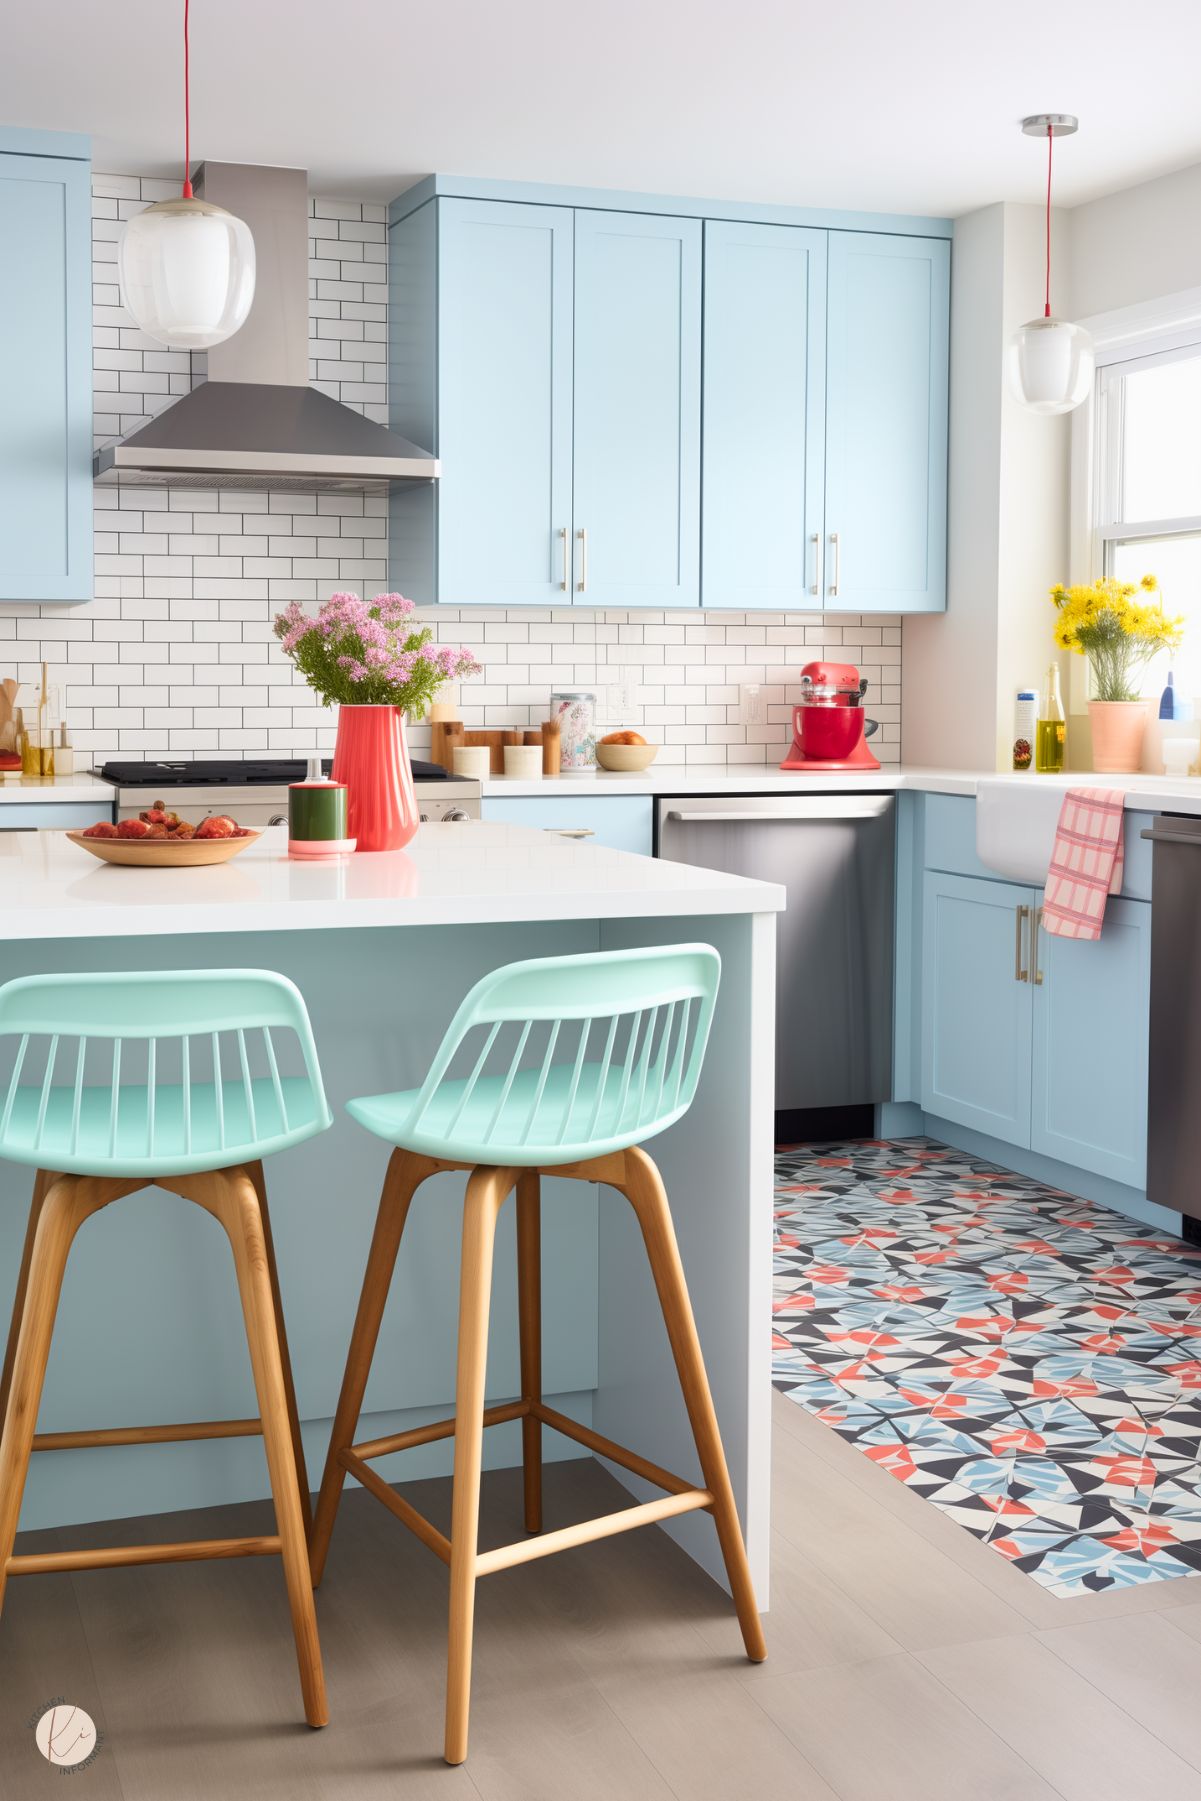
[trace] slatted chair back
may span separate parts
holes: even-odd
[[[450,1155],[549,1164],[600,1154],[652,1137],[687,1111],[696,1093],[720,979],[720,957],[710,945],[690,944],[532,960],[509,965],[485,976],[466,996],[449,1026],[405,1125],[405,1143],[440,1143]],[[467,1073],[449,1078],[457,1060]]]
[[[14,1044],[7,1082],[0,1085],[0,1157],[72,1174],[181,1174],[253,1161],[312,1135],[332,1123],[308,1012],[298,988],[276,972],[257,970],[188,970],[35,975],[14,980],[0,988],[0,1040]],[[284,1073],[298,1061],[303,1074]]]

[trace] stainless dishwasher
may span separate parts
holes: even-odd
[[[1147,1198],[1183,1216],[1185,1236],[1198,1243],[1197,1221],[1201,1221],[1201,981],[1201,817],[1161,815],[1142,836],[1152,842],[1150,1041],[1148,1083]]]
[[[893,794],[846,793],[821,795],[665,797],[658,801],[656,845],[659,857],[777,883],[787,890],[787,909],[777,920],[776,1111],[856,1105],[891,1098],[893,1012],[895,801]]]

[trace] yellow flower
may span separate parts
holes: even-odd
[[[1147,591],[1154,591],[1158,589],[1158,580],[1153,574],[1144,574],[1140,582],[1141,588]]]

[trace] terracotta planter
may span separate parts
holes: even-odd
[[[1094,771],[1101,773],[1134,773],[1140,769],[1143,738],[1149,704],[1147,700],[1125,701],[1104,701],[1090,700],[1088,704],[1092,736],[1092,758]]]
[[[419,816],[408,750],[404,714],[399,708],[385,705],[341,705],[332,771],[333,781],[346,783],[348,794],[349,835],[356,839],[358,852],[394,850],[405,846],[418,830]]]

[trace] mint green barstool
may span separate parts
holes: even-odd
[[[294,985],[278,974],[250,969],[34,976],[0,986],[0,1050],[11,1055],[0,1111],[0,1158],[33,1167],[37,1174],[0,1386],[0,1606],[9,1575],[260,1554],[281,1555],[290,1604],[307,1722],[322,1727],[329,1718],[308,1563],[309,1494],[260,1160],[325,1130],[332,1123],[305,1003]],[[118,1199],[155,1184],[205,1208],[224,1228],[232,1246],[260,1412],[256,1419],[36,1434],[36,1422],[63,1276],[74,1235],[87,1218]],[[12,1550],[32,1451],[257,1435],[264,1438],[277,1524],[275,1535],[16,1556]],[[281,1073],[296,1061],[301,1073]]]
[[[320,1582],[346,1473],[350,1472],[451,1568],[445,1759],[455,1765],[466,1757],[475,1587],[479,1576],[621,1531],[698,1509],[712,1512],[748,1656],[757,1662],[767,1656],[736,1507],[663,1182],[641,1143],[683,1117],[696,1093],[718,987],[721,960],[711,946],[692,945],[524,961],[489,974],[464,998],[420,1089],[353,1100],[348,1109],[361,1124],[396,1147],[389,1162],[311,1537],[313,1580]],[[704,1486],[681,1478],[545,1405],[541,1394],[540,1172],[614,1186],[628,1198],[639,1221],[696,1445]],[[352,1444],[405,1222],[415,1191],[428,1176],[442,1170],[468,1170],[463,1227],[455,1417],[365,1443]],[[664,1498],[542,1535],[541,1430],[547,1425],[665,1490]],[[516,1186],[521,1399],[484,1409],[492,1253],[497,1215]],[[517,1419],[522,1421],[525,1523],[531,1538],[481,1554],[477,1548],[483,1427]],[[377,1456],[454,1435],[452,1525],[449,1540],[369,1468]]]

